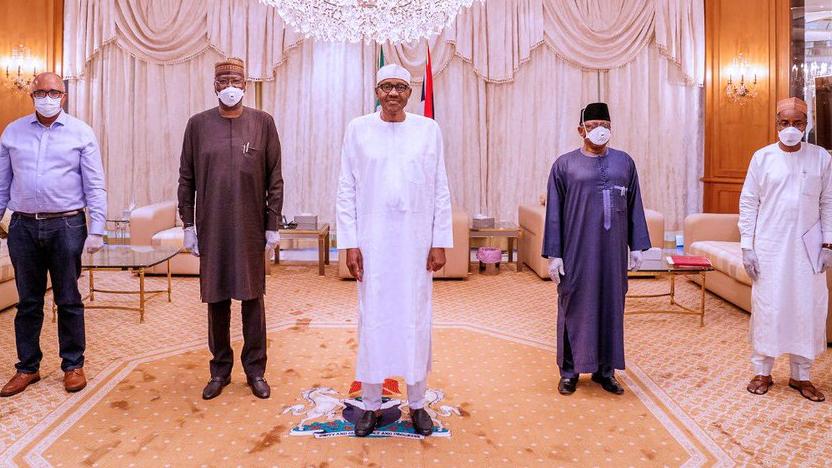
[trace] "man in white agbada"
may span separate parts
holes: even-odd
[[[371,434],[378,420],[384,378],[403,375],[407,385],[411,421],[417,434],[428,435],[432,434],[433,422],[424,408],[427,375],[431,367],[432,273],[445,265],[445,248],[452,248],[451,207],[440,128],[434,120],[406,112],[404,108],[411,94],[410,74],[402,67],[391,63],[378,71],[375,92],[381,104],[381,111],[353,119],[347,128],[343,144],[336,210],[338,248],[346,251],[348,269],[358,281],[359,305],[359,344],[356,379],[362,383],[362,400],[366,410],[354,428],[357,437]]]
[[[800,99],[790,98],[777,102],[776,125],[780,141],[760,149],[753,156],[741,194],[739,226],[744,267],[752,281],[752,299],[751,338],[753,349],[751,360],[756,374],[747,387],[748,392],[760,395],[765,394],[773,384],[771,373],[775,358],[785,353],[790,354],[791,372],[789,385],[810,401],[822,402],[826,397],[811,384],[809,373],[812,361],[826,349],[825,329],[828,295],[825,271],[832,266],[832,158],[824,148],[801,141],[807,124],[807,104]]]

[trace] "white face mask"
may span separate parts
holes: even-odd
[[[804,133],[798,129],[792,126],[785,128],[778,133],[779,140],[786,146],[792,147],[797,145],[802,140]]]
[[[227,107],[234,107],[242,100],[245,92],[241,89],[233,86],[229,86],[221,91],[217,94],[219,99],[221,103]]]
[[[590,131],[586,134],[586,138],[588,138],[594,145],[599,146],[605,145],[609,141],[611,137],[611,131],[603,126],[599,126]],[[586,127],[584,127],[585,133],[586,131]]]
[[[61,102],[62,98],[52,98],[48,96],[40,98],[34,98],[34,106],[37,113],[46,118],[50,118],[58,114],[61,110]]]

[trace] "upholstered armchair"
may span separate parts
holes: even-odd
[[[171,274],[188,275],[199,275],[199,259],[184,249],[184,232],[182,227],[177,225],[177,201],[166,201],[137,208],[132,211],[130,218],[130,241],[132,245],[173,246],[183,250],[170,260]],[[164,263],[147,270],[147,274],[167,274],[167,268]]]

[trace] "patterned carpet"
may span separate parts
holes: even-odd
[[[678,316],[633,316],[626,319],[627,370],[619,375],[629,391],[617,399],[583,379],[575,396],[563,397],[556,393],[554,286],[529,272],[504,271],[496,276],[471,275],[466,281],[435,281],[435,369],[429,386],[444,391],[444,403],[462,410],[445,420],[452,437],[416,441],[395,438],[370,440],[289,437],[288,432],[301,418],[280,412],[301,401],[299,393],[316,385],[329,385],[345,397],[352,379],[356,297],[354,283],[335,279],[334,264],[322,278],[313,266],[281,265],[268,280],[267,315],[271,343],[268,376],[275,392],[269,401],[256,401],[245,388],[238,364],[233,383],[218,400],[203,403],[198,394],[207,378],[206,319],[196,278],[175,278],[172,304],[161,297],[149,301],[145,324],[139,324],[136,312],[91,309],[87,314],[87,370],[91,386],[76,395],[63,392],[54,324],[47,320],[43,332],[42,381],[16,397],[0,400],[0,464],[127,465],[126,457],[153,464],[228,464],[222,457],[231,454],[239,463],[330,466],[348,464],[453,464],[494,465],[647,464],[668,465],[739,464],[743,465],[824,464],[832,453],[832,404],[808,402],[786,386],[788,362],[779,359],[774,371],[775,387],[764,397],[749,395],[744,388],[750,376],[747,314],[709,294],[704,328],[698,327],[698,318]],[[0,366],[4,380],[12,374],[14,361],[13,310],[0,313]],[[822,391],[832,395],[832,361],[827,353],[815,363],[812,376]],[[135,280],[125,273],[96,274],[97,286],[130,289]],[[661,279],[631,280],[631,293],[642,294],[660,291],[668,285]],[[699,288],[682,281],[676,294],[682,303],[696,304]],[[230,420],[227,441],[209,437],[225,419]],[[233,318],[232,329],[239,340],[239,317]],[[165,280],[153,278],[148,287],[162,286]],[[266,416],[245,418],[252,411]],[[213,456],[210,448],[226,453]],[[633,301],[633,309],[647,304]]]

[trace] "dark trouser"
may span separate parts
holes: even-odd
[[[562,378],[575,378],[580,375],[574,371],[574,362],[570,343],[569,341],[568,332],[565,328],[564,333],[564,340],[563,347],[564,353],[563,360],[563,364],[560,368],[560,374]],[[605,378],[614,376],[614,370],[610,365],[601,364],[597,370],[592,374]]]
[[[37,372],[43,355],[39,343],[44,316],[44,297],[47,287],[47,271],[51,278],[54,298],[58,309],[58,336],[62,370],[66,371],[84,366],[85,335],[84,308],[77,283],[81,270],[81,256],[87,233],[85,217],[83,213],[74,216],[39,220],[13,214],[10,224],[8,238],[9,251],[15,274],[15,280],[19,298],[15,320],[16,347],[19,361],[15,366],[20,372],[29,373]]]
[[[266,365],[266,333],[264,301],[262,296],[257,299],[242,301],[242,327],[244,339],[244,344],[241,357],[244,370],[248,377],[263,377]],[[230,337],[230,324],[231,300],[208,304],[208,320],[209,348],[213,356],[210,362],[210,369],[211,377],[226,377],[230,375],[233,364],[233,353]]]

